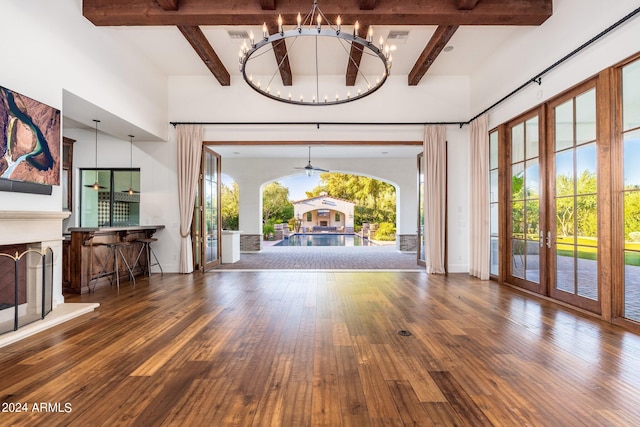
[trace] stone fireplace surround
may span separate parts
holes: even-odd
[[[26,244],[28,249],[44,250],[48,247],[53,250],[53,286],[52,299],[53,311],[43,320],[32,323],[17,330],[0,335],[0,347],[4,346],[52,326],[95,309],[99,304],[65,304],[62,292],[62,221],[69,216],[69,212],[15,211],[0,211],[0,246],[15,244]],[[0,321],[4,321],[6,317],[12,318],[14,310],[3,310],[0,314]]]

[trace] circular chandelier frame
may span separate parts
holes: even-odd
[[[250,40],[251,47],[243,47],[240,52],[240,70],[245,81],[251,88],[260,94],[271,99],[289,104],[314,106],[323,105],[334,105],[343,104],[361,99],[374,93],[385,83],[391,68],[391,59],[388,46],[385,51],[381,38],[379,47],[372,43],[372,30],[366,39],[357,35],[359,25],[356,20],[354,33],[341,32],[340,16],[337,21],[337,27],[333,26],[326,18],[317,5],[318,1],[314,0],[313,7],[305,19],[305,24],[310,26],[314,16],[317,16],[317,26],[303,29],[299,14],[297,28],[285,32],[282,25],[282,18],[278,16],[278,25],[279,31],[271,35],[266,32],[266,24],[263,25],[263,38],[258,41]],[[334,38],[345,41],[351,44],[355,43],[361,46],[364,54],[367,49],[369,55],[377,57],[383,65],[384,71],[374,85],[368,84],[367,90],[363,91],[359,90],[354,96],[349,93],[342,99],[337,94],[335,99],[329,99],[327,95],[321,100],[319,96],[319,76],[316,68],[316,92],[311,100],[305,100],[302,95],[298,100],[291,95],[283,96],[279,93],[275,94],[270,92],[269,83],[263,88],[260,82],[255,83],[251,75],[247,76],[247,65],[253,55],[260,56],[266,48],[281,40],[294,39],[298,37],[321,37]],[[327,23],[329,28],[321,28],[321,22],[322,17]],[[278,73],[281,64],[278,64],[274,76]],[[349,61],[352,61],[351,55],[347,53]],[[318,60],[316,47],[316,65]],[[362,75],[358,66],[358,74]]]

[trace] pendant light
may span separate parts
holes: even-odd
[[[97,161],[98,157],[97,153],[98,143],[97,138],[98,140],[98,124],[101,120],[94,119],[95,125],[95,180],[94,184],[90,184],[84,185],[85,187],[92,188],[96,191],[100,190],[101,189],[105,189],[106,187],[100,185],[98,179],[98,174]]]
[[[137,194],[140,192],[135,190],[134,190],[132,186],[132,173],[133,175],[132,166],[132,140],[134,137],[134,135],[128,135],[130,138],[130,186],[128,190],[124,190],[121,192],[131,195]]]

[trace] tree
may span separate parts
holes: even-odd
[[[263,222],[266,224],[272,224],[286,222],[293,217],[294,208],[292,204],[289,200],[289,189],[285,187],[280,183],[276,181],[266,185],[263,190]]]
[[[222,228],[228,230],[239,230],[239,188],[237,183],[233,182],[230,187],[224,184],[221,185],[221,212]]]
[[[574,192],[573,183],[574,185],[573,177],[566,174],[557,176],[556,181],[556,198],[555,202],[556,206],[556,226],[557,234],[564,237],[573,235],[574,211],[574,201],[573,196]]]
[[[364,222],[386,222],[395,223],[396,203],[395,187],[387,183],[372,178],[356,175],[337,173],[321,173],[320,185],[305,194],[309,197],[316,197],[324,192],[334,197],[350,200],[356,204],[354,215],[354,221],[356,225],[360,225]]]
[[[575,181],[572,175],[568,174],[559,175],[556,179],[556,225],[558,236],[573,236],[577,234],[578,236],[597,237],[597,178],[593,171],[584,170]]]
[[[631,233],[640,231],[640,191],[629,191],[624,193],[624,213],[625,235],[625,240],[630,241],[636,241],[629,235]]]
[[[579,177],[576,184],[578,196],[576,200],[576,210],[577,232],[578,236],[593,237],[597,237],[597,182],[595,172],[584,170]]]

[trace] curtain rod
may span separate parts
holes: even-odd
[[[439,122],[403,122],[393,123],[387,122],[383,123],[377,122],[169,122],[175,127],[182,124],[203,125],[316,125],[318,129],[323,125],[364,125],[368,126],[385,125],[396,126],[459,125],[461,128],[483,115],[513,96],[532,83],[542,84],[542,77],[597,41],[602,38],[640,13],[640,6],[569,53],[497,101],[467,121]]]
[[[415,126],[438,125],[460,125],[461,127],[469,122],[290,122],[284,121],[286,122],[170,122],[174,127],[178,125],[315,125],[319,129],[321,125],[352,125],[375,126],[385,125],[390,126]]]

